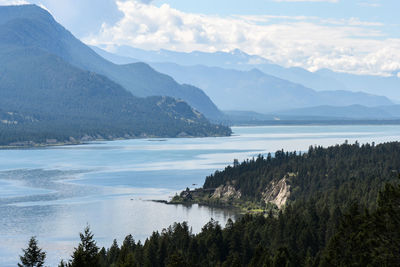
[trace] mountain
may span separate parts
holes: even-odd
[[[352,92],[340,90],[330,91],[316,91],[305,87],[300,84],[293,83],[264,73],[257,69],[253,69],[249,71],[242,71],[197,65],[198,66],[182,66],[171,63],[149,63],[157,70],[172,76],[180,82],[186,83],[190,82],[196,86],[201,87],[222,110],[250,110],[261,113],[267,113],[292,108],[308,107],[320,105],[344,106],[357,104],[367,106],[374,106],[389,105],[393,104],[387,97],[372,95],[360,92]]]
[[[369,119],[380,120],[396,120],[400,119],[400,105],[381,106],[375,107],[367,107],[359,105],[354,105],[339,107],[330,106],[324,105],[319,106],[281,111],[274,116],[276,117],[281,118],[286,118],[289,116],[293,118],[298,117],[316,118],[316,117],[328,119],[358,119],[365,120]]]
[[[333,78],[323,77],[302,68],[296,67],[285,68],[262,57],[254,55],[250,55],[238,49],[228,52],[217,51],[212,53],[196,51],[188,53],[165,50],[154,51],[144,50],[127,46],[113,46],[113,53],[119,56],[134,58],[141,61],[148,62],[168,62],[186,66],[200,65],[248,71],[254,68],[256,68],[266,73],[291,82],[298,83],[310,88],[317,90],[347,90],[346,86]]]
[[[170,137],[185,136],[229,135],[227,128],[210,124],[207,119],[184,102],[167,97],[159,97],[137,98],[120,86],[104,76],[81,70],[65,62],[60,58],[35,48],[6,47],[0,45],[0,108],[8,114],[19,114],[23,118],[33,118],[28,121],[19,119],[2,119],[13,123],[2,123],[2,134],[19,128],[20,133],[11,135],[6,138],[18,138],[23,134],[23,140],[30,140],[27,135],[31,134],[35,140],[43,141],[49,138],[55,138],[64,141],[72,138],[81,138],[86,135],[93,137],[106,139],[120,137],[166,136]]]
[[[46,35],[36,35],[37,31],[46,31],[45,27],[30,17],[6,20],[6,14],[13,13],[23,16],[26,12],[32,15],[31,11],[48,14],[35,6],[20,6],[16,7],[0,7],[0,145],[15,144],[26,144],[54,142],[79,142],[79,140],[124,138],[154,136],[174,137],[179,136],[205,136],[226,135],[230,133],[230,128],[211,124],[206,118],[183,101],[168,97],[157,96],[144,98],[138,98],[118,84],[105,76],[76,67],[57,55],[49,52],[47,47],[58,41],[50,38],[45,42]],[[9,10],[13,12],[3,12]]]
[[[189,53],[185,53],[165,50],[155,51],[150,51],[133,48],[126,46],[115,46],[112,51],[119,56],[129,57],[150,63],[151,62],[170,62],[186,66],[201,65],[233,69],[248,71],[254,68],[256,68],[267,74],[275,76],[279,78],[293,82],[318,91],[331,90],[340,90],[359,91],[372,94],[381,95],[400,101],[400,77],[396,77],[395,72],[392,77],[384,77],[369,75],[360,75],[335,72],[328,70],[322,70],[314,72],[298,67],[292,67],[286,68],[272,62],[262,57],[247,54],[237,49],[230,52],[217,52],[211,53],[195,51]]]
[[[24,6],[0,7],[0,15],[2,24],[7,26],[0,33],[0,39],[3,44],[17,45],[27,47],[37,47],[61,58],[72,65],[84,70],[91,71],[106,76],[137,96],[141,97],[152,96],[170,96],[175,98],[182,99],[209,118],[216,119],[222,114],[204,92],[199,89],[192,86],[178,84],[171,77],[157,72],[145,63],[137,63],[125,65],[117,65],[106,60],[100,56],[87,46],[77,39],[68,31],[54,20],[48,12],[34,5],[26,5]]]
[[[261,113],[268,113],[286,109],[309,107],[319,105],[343,106],[354,105],[374,106],[389,105],[393,104],[390,100],[385,97],[367,94],[360,92],[353,92],[341,90],[329,91],[316,91],[298,84],[294,83],[263,73],[257,69],[253,69],[249,71],[243,71],[203,65],[188,66],[184,66],[173,63],[163,63],[151,62],[150,65],[157,70],[171,76],[179,82],[184,83],[189,83],[202,88],[205,92],[217,106],[223,110],[249,110]],[[110,60],[129,62],[128,57],[120,57],[112,53],[107,52],[98,48],[94,48],[96,52]],[[155,59],[156,57],[150,54],[150,59]],[[172,60],[172,55],[164,57]],[[130,59],[132,63],[137,59]],[[203,57],[200,61],[204,63]],[[158,59],[164,58],[162,55]]]
[[[387,77],[376,76],[366,75],[357,75],[345,73],[334,72],[330,70],[326,69],[321,69],[315,73],[324,78],[334,79],[345,85],[347,89],[348,88],[353,91],[361,91],[373,94],[377,94],[384,95],[396,100],[398,103],[400,100],[400,78],[395,76]]]
[[[400,113],[395,114],[380,107],[367,107],[359,105],[354,105],[342,107],[327,106],[321,105],[323,106],[319,106],[307,108],[294,109],[285,111],[280,111],[278,116],[287,116],[306,117],[311,118],[313,117],[341,119],[400,119]]]

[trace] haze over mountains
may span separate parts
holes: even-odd
[[[395,76],[390,77],[386,77],[366,75],[356,75],[352,74],[335,72],[325,69],[314,72],[298,67],[292,67],[288,68],[275,64],[261,56],[249,55],[238,49],[228,52],[218,52],[210,53],[195,51],[189,53],[185,53],[166,50],[154,51],[149,51],[127,46],[112,46],[113,54],[117,55],[125,63],[129,62],[126,57],[145,62],[168,62],[186,66],[200,65],[248,71],[252,69],[256,68],[265,73],[282,79],[301,84],[306,87],[319,91],[332,90],[340,90],[359,91],[379,95],[383,95],[396,101],[400,101],[400,78]]]
[[[173,77],[180,83],[190,83],[204,90],[221,110],[231,110],[252,111],[260,113],[270,113],[281,114],[281,111],[322,106],[345,107],[354,105],[367,107],[393,106],[394,102],[385,96],[376,95],[358,90],[351,91],[340,82],[332,77],[323,76],[298,68],[287,69],[271,63],[267,60],[257,56],[250,56],[238,50],[228,53],[221,52],[211,53],[196,52],[188,53],[181,53],[163,50],[159,51],[147,51],[124,46],[115,48],[118,54],[110,53],[95,47],[92,48],[102,56],[117,63],[123,63],[134,62],[138,60],[144,60],[157,70]],[[293,73],[311,82],[304,81],[310,85],[322,84],[333,90],[315,90],[298,83],[283,79],[278,77],[286,76],[296,81],[300,80],[293,77]],[[385,89],[391,90],[395,93],[397,78],[387,78],[368,76],[369,80],[390,79],[395,83]],[[362,82],[362,76],[347,74],[351,83],[357,85],[357,80]],[[331,111],[338,111],[337,117],[342,117],[346,109],[332,108]],[[260,70],[268,66],[268,70],[278,75],[274,76]],[[322,114],[307,114],[307,116],[321,117]],[[374,114],[372,111],[365,113],[364,118],[368,118],[368,114]],[[343,77],[346,75],[329,72],[338,76]],[[136,58],[123,57],[123,55],[130,55]],[[317,108],[308,110],[318,112]],[[169,59],[172,62],[161,62]],[[353,115],[349,112],[348,117]]]
[[[74,37],[53,19],[48,12],[34,5],[0,7],[0,99],[2,130],[0,136],[2,144],[18,141],[25,142],[33,140],[40,142],[55,138],[62,141],[88,136],[96,138],[106,138],[148,136],[193,136],[226,135],[231,131],[226,127],[210,124],[206,118],[183,101],[171,98],[175,94],[185,95],[201,104],[201,109],[217,116],[220,112],[201,90],[190,86],[181,86],[168,76],[158,73],[145,64],[141,63],[124,66],[118,66],[102,58]],[[160,95],[155,97],[139,98],[148,87],[148,95]],[[30,119],[21,121],[21,117]],[[131,92],[136,90],[134,97]]]

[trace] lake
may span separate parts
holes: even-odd
[[[357,140],[361,143],[372,142],[377,143],[400,140],[400,125],[360,125],[349,126],[284,126],[232,127],[234,134],[230,137],[208,138],[142,139],[90,143],[85,145],[24,149],[0,150],[0,266],[15,266],[19,255],[31,236],[37,236],[39,243],[48,253],[47,265],[56,266],[61,258],[69,259],[74,247],[79,244],[79,234],[87,224],[91,227],[99,246],[110,246],[115,237],[120,245],[127,234],[132,234],[136,240],[144,241],[154,230],[161,230],[176,222],[187,221],[194,232],[200,231],[202,226],[212,218],[225,225],[227,219],[236,217],[236,212],[194,205],[188,207],[158,203],[149,200],[167,200],[180,190],[202,186],[206,176],[232,163],[234,158],[240,160],[281,149],[292,151],[306,151],[310,145],[320,145],[325,146],[343,143],[346,139],[351,143]]]

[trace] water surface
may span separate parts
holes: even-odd
[[[234,158],[241,160],[263,153],[272,152],[281,149],[293,151],[306,151],[310,145],[320,145],[325,146],[343,143],[346,139],[351,143],[357,140],[361,143],[372,142],[378,143],[399,140],[400,126],[395,125],[385,126],[289,126],[233,127],[234,135],[230,137],[214,138],[144,139],[92,143],[87,145],[55,147],[31,149],[0,150],[0,266],[15,266],[21,249],[32,235],[36,235],[41,245],[48,253],[47,264],[54,266],[62,258],[67,259],[79,241],[78,233],[89,223],[99,246],[110,246],[115,237],[120,244],[127,234],[132,234],[136,240],[144,240],[155,230],[161,230],[175,222],[188,221],[194,232],[200,231],[201,227],[212,218],[219,221],[223,226],[228,218],[235,218],[235,213],[231,211],[195,206],[188,207],[163,204],[147,201],[153,199],[162,199],[167,200],[177,192],[187,187],[198,187],[202,185],[206,176],[232,162]]]

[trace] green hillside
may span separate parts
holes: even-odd
[[[0,107],[7,115],[7,112],[22,114],[23,117],[33,117],[30,121],[16,119],[16,123],[0,123],[1,133],[0,144],[4,145],[15,142],[27,141],[44,142],[48,139],[56,139],[62,142],[89,136],[92,140],[98,138],[111,139],[121,137],[166,136],[164,137],[225,135],[230,134],[230,130],[224,127],[210,124],[202,115],[194,110],[184,102],[166,97],[159,97],[137,98],[117,84],[103,76],[74,67],[55,56],[36,48],[21,48],[6,46],[2,46],[0,50]]]

